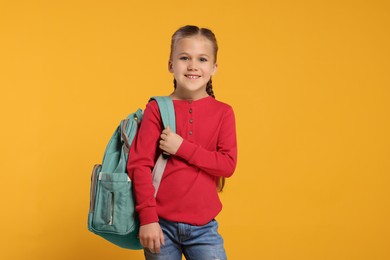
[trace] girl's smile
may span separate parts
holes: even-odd
[[[201,76],[197,75],[186,74],[185,76],[190,79],[197,79]]]

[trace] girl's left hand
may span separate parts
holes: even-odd
[[[175,155],[183,141],[183,138],[177,134],[173,132],[172,131],[168,126],[167,128],[163,130],[161,135],[160,136],[161,139],[159,143],[160,143],[159,147],[164,151],[170,154]]]

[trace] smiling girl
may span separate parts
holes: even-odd
[[[131,148],[128,166],[129,175],[133,182],[136,201],[136,207],[141,225],[139,235],[146,259],[181,260],[183,254],[188,259],[206,260],[211,259],[227,259],[222,238],[218,231],[218,224],[215,219],[222,207],[218,194],[224,187],[224,177],[229,177],[234,173],[237,159],[236,129],[233,109],[228,105],[216,100],[213,92],[212,77],[217,72],[217,57],[218,45],[214,34],[211,30],[188,25],[177,30],[172,37],[168,68],[174,77],[174,91],[170,95],[175,107],[177,133],[172,132],[168,127],[161,132],[161,120],[157,103],[153,101],[147,104],[137,138]],[[158,192],[155,198],[151,174],[156,159],[162,151],[171,154],[164,172]]]

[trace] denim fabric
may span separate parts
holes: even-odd
[[[151,253],[148,249],[144,249],[144,252],[146,260],[182,260],[182,253],[187,260],[225,260],[227,259],[223,243],[223,239],[218,232],[218,224],[216,220],[214,220],[203,226],[197,226],[181,223],[171,222],[166,220],[160,219],[160,225],[163,231],[165,240],[165,245],[161,247],[161,252],[158,254]]]

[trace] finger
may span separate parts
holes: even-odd
[[[140,237],[140,242],[142,247],[145,248],[147,247],[147,245],[144,240],[145,239],[141,239]]]
[[[153,240],[148,240],[148,244],[147,242],[146,248],[147,248],[153,253],[155,253],[154,242]]]
[[[168,134],[172,132],[169,126],[167,126],[163,131],[163,133]]]
[[[160,245],[161,247],[160,242],[161,241],[157,240],[155,241],[154,242],[154,252],[156,253],[160,253]]]
[[[160,241],[161,245],[165,246],[163,245],[165,245],[165,238],[163,234],[162,230],[160,230]]]
[[[142,247],[147,249],[151,251],[150,252],[154,253],[153,248],[153,240],[148,239],[144,238],[145,239],[140,239],[140,240]]]
[[[167,149],[166,146],[162,145],[159,146],[159,147],[162,151],[164,157],[164,153],[165,154],[169,157],[169,153],[165,150]]]

